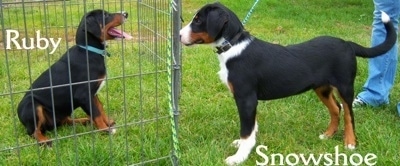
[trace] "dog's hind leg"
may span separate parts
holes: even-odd
[[[32,135],[38,142],[41,146],[42,145],[52,146],[52,142],[42,133],[42,128],[44,128],[46,124],[46,117],[43,106],[39,105],[36,108],[36,116],[37,118],[36,125],[37,123],[36,128],[33,134]]]
[[[339,114],[340,112],[340,108],[337,101],[335,99],[334,92],[333,94],[334,88],[328,85],[324,86],[314,89],[315,92],[319,98],[324,104],[328,109],[331,117],[329,125],[327,129],[324,133],[319,136],[320,139],[326,139],[331,137],[335,134],[338,129],[339,124],[340,120]]]
[[[239,164],[246,160],[252,149],[256,143],[256,132],[258,131],[258,127],[256,121],[256,109],[258,101],[257,102],[257,97],[255,93],[246,97],[238,95],[235,91],[235,98],[236,104],[238,108],[240,119],[240,124],[241,128],[240,133],[240,139],[234,141],[232,144],[238,148],[237,152],[233,155],[227,158],[226,158],[225,162],[229,165],[234,165]]]
[[[348,89],[340,89],[338,88],[343,105],[344,113],[344,124],[345,122],[344,131],[344,141],[345,147],[351,150],[355,149],[356,145],[355,125],[354,120],[354,116],[352,108],[352,102],[354,98],[353,95],[354,95],[354,91],[352,86],[346,88]]]
[[[61,123],[62,125],[67,124],[67,125],[80,124],[85,125],[89,123],[90,121],[90,119],[88,118],[81,118],[73,119],[70,117],[66,117]]]

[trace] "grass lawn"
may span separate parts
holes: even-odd
[[[153,162],[152,164],[164,165],[170,163],[169,157],[171,152],[171,130],[168,109],[168,82],[167,75],[166,52],[154,54],[148,48],[166,47],[166,40],[154,37],[145,26],[150,26],[166,33],[164,25],[161,19],[156,26],[151,24],[155,12],[151,13],[149,8],[142,9],[142,13],[148,14],[141,17],[142,23],[138,23],[137,1],[113,1],[107,2],[97,1],[89,1],[84,4],[79,0],[73,1],[41,3],[27,3],[24,7],[16,4],[6,5],[3,10],[3,16],[1,24],[3,30],[11,29],[16,30],[21,34],[19,40],[23,37],[35,38],[35,32],[40,31],[41,37],[50,38],[62,38],[61,43],[54,54],[49,54],[49,50],[19,50],[14,47],[10,50],[5,49],[6,40],[2,40],[7,36],[0,36],[0,117],[2,133],[0,139],[0,165],[127,165],[149,161],[160,158],[162,160]],[[29,87],[31,82],[35,79],[65,52],[67,48],[73,46],[76,28],[85,11],[102,8],[110,12],[125,11],[129,13],[129,19],[119,28],[133,35],[134,40],[128,40],[108,41],[107,51],[112,55],[106,59],[107,69],[107,83],[99,95],[108,116],[116,121],[117,134],[110,135],[99,132],[91,132],[96,129],[93,125],[83,126],[79,125],[59,127],[54,131],[46,133],[49,138],[54,139],[52,148],[44,148],[37,146],[35,140],[26,135],[26,131],[17,118],[16,109],[24,93]],[[85,115],[81,109],[77,109],[72,117],[84,117]],[[165,12],[168,8],[161,8],[157,13]],[[157,47],[152,42],[152,38],[158,40]],[[143,6],[152,1],[142,1]],[[139,38],[139,27],[141,35]]]
[[[3,9],[4,24],[3,29],[11,28],[21,30],[23,36],[34,34],[35,30],[40,30],[49,37],[63,37],[60,49],[53,55],[48,55],[46,50],[21,51],[17,50],[9,51],[4,50],[3,36],[0,36],[0,125],[2,132],[0,139],[0,165],[128,165],[163,157],[160,161],[149,163],[144,165],[172,165],[168,157],[171,150],[171,132],[168,114],[168,84],[165,59],[155,60],[146,49],[156,47],[149,38],[137,39],[138,30],[148,37],[155,37],[145,28],[158,25],[146,26],[146,20],[151,22],[151,11],[141,16],[142,23],[138,26],[137,1],[113,1],[103,4],[99,1],[92,0],[86,6],[87,10],[102,8],[112,11],[124,10],[130,12],[130,21],[122,27],[136,37],[134,41],[111,41],[108,49],[114,55],[107,59],[108,75],[110,79],[100,95],[109,116],[116,120],[119,129],[116,135],[110,135],[92,132],[93,126],[74,126],[58,128],[56,132],[48,132],[49,137],[56,139],[54,148],[50,149],[37,147],[33,139],[26,135],[24,130],[16,115],[16,106],[31,82],[73,44],[74,31],[84,11],[84,6],[76,1],[68,1],[66,9],[61,8],[63,2],[57,2],[52,6],[28,7],[22,12],[20,7],[9,6]],[[389,105],[376,108],[364,108],[355,110],[356,133],[358,138],[357,150],[349,151],[344,149],[342,137],[343,133],[343,125],[334,137],[328,140],[321,140],[317,137],[326,129],[329,121],[328,111],[312,91],[297,96],[271,101],[260,101],[258,107],[258,126],[257,145],[269,146],[266,155],[279,153],[285,155],[292,153],[309,155],[314,154],[334,153],[337,145],[340,152],[350,155],[357,153],[363,156],[371,152],[377,156],[377,165],[396,166],[400,158],[399,152],[400,142],[400,119],[396,110],[396,105],[400,100],[399,84],[396,80]],[[182,92],[179,103],[180,110],[179,125],[180,165],[194,165],[199,166],[224,165],[225,158],[235,153],[236,149],[229,144],[239,137],[239,122],[236,107],[231,94],[218,78],[219,64],[213,48],[206,46],[182,47]],[[358,0],[315,0],[267,1],[261,0],[245,26],[251,34],[266,41],[285,45],[297,43],[322,35],[330,35],[353,41],[365,46],[370,46],[370,38],[373,6],[372,1]],[[207,3],[214,2],[207,0],[189,0],[181,2],[183,6],[182,17],[184,21],[183,26],[187,24],[198,9]],[[253,2],[245,0],[219,0],[231,9],[241,18],[245,17]],[[356,92],[360,92],[367,77],[367,59],[358,59],[358,69],[355,87]],[[254,165],[263,159],[254,150],[242,165]],[[83,111],[77,110],[73,115],[79,117],[84,116]],[[25,13],[26,20],[35,20],[25,24],[21,14]],[[143,0],[144,4],[154,2],[149,0]],[[19,149],[13,148],[23,146]]]
[[[258,106],[258,118],[259,131],[257,137],[257,145],[263,145],[268,146],[267,155],[277,153],[286,155],[292,153],[309,155],[314,154],[335,153],[334,147],[338,146],[341,153],[351,154],[358,153],[364,156],[369,153],[377,155],[377,165],[396,165],[400,159],[398,151],[400,146],[400,119],[395,108],[396,104],[400,101],[399,85],[397,80],[396,84],[392,91],[390,105],[376,108],[364,108],[355,110],[356,133],[358,138],[358,146],[356,150],[352,151],[345,150],[343,144],[343,124],[335,136],[328,140],[319,140],[318,135],[325,131],[329,121],[329,114],[325,107],[318,99],[314,92],[309,92],[296,96],[272,101],[260,102]],[[236,152],[236,148],[229,145],[232,141],[239,138],[239,122],[236,107],[231,94],[220,81],[217,72],[219,68],[219,63],[213,48],[206,46],[198,46],[194,47],[183,47],[183,92],[180,103],[182,113],[180,123],[180,137],[182,152],[181,165],[223,165],[224,159]],[[279,43],[285,45],[301,42],[320,35],[330,35],[353,41],[365,46],[370,46],[370,38],[373,6],[372,1],[353,0],[347,1],[318,0],[312,1],[301,0],[291,1],[267,0],[269,1],[260,1],[245,27],[251,34],[269,42]],[[221,0],[221,2],[234,11],[242,20],[252,5],[253,1],[240,0],[236,1]],[[358,69],[355,87],[356,92],[360,92],[363,84],[367,77],[367,60],[358,58]],[[192,3],[184,3],[183,17],[185,21],[184,26],[188,23],[197,9],[209,1],[189,1]],[[242,165],[255,165],[257,159],[260,163],[265,160],[253,150],[248,160]]]

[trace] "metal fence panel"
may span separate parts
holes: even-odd
[[[177,136],[177,118],[179,114],[177,103],[180,86],[180,47],[178,43],[179,38],[177,34],[180,28],[179,14],[180,10],[180,2],[164,0],[144,0],[134,1],[112,0],[95,0],[81,1],[77,0],[45,1],[26,1],[4,0],[0,2],[1,31],[0,36],[0,126],[2,132],[0,139],[0,165],[139,165],[149,163],[153,165],[178,165],[179,152]],[[26,130],[20,122],[17,115],[17,106],[33,81],[63,55],[67,49],[75,45],[75,32],[83,15],[92,9],[103,9],[110,12],[125,11],[129,13],[128,21],[119,27],[133,36],[133,40],[124,40],[108,41],[106,50],[112,55],[106,58],[107,76],[107,83],[98,95],[102,102],[107,116],[116,121],[117,133],[112,135],[96,129],[93,124],[84,126],[77,124],[59,127],[45,134],[53,141],[53,147],[38,146],[36,140],[26,134]],[[41,38],[56,40],[60,38],[60,44],[56,47],[41,48],[45,45]],[[72,118],[78,118],[87,116],[79,107],[72,113]],[[19,49],[14,42],[10,42],[10,37],[14,37],[18,44],[36,47]]]

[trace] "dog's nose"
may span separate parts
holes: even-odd
[[[123,18],[128,18],[128,13],[124,11],[119,12],[125,17]]]

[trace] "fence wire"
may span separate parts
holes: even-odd
[[[0,125],[2,132],[0,139],[0,165],[155,165],[178,165],[179,153],[177,120],[179,114],[178,101],[180,85],[180,49],[178,32],[180,28],[180,1],[160,0],[140,0],[134,1],[112,0],[62,0],[46,1],[28,0],[24,1],[4,0],[0,2],[0,23],[1,27],[0,42]],[[44,71],[60,58],[69,48],[75,45],[75,32],[83,15],[94,9],[103,9],[110,12],[125,11],[129,14],[128,21],[118,28],[133,35],[133,40],[124,40],[108,41],[106,50],[112,55],[106,58],[107,75],[105,87],[98,94],[108,117],[116,121],[117,133],[112,135],[96,129],[93,124],[84,126],[77,124],[59,127],[52,131],[48,131],[46,135],[53,141],[53,147],[38,146],[37,141],[27,134],[17,115],[17,106],[33,81]],[[58,47],[41,48],[44,43],[41,38],[60,40]],[[72,118],[81,118],[87,115],[79,108],[72,113]],[[9,37],[15,37],[19,44],[34,47],[27,49],[19,49],[16,44],[10,41]]]

